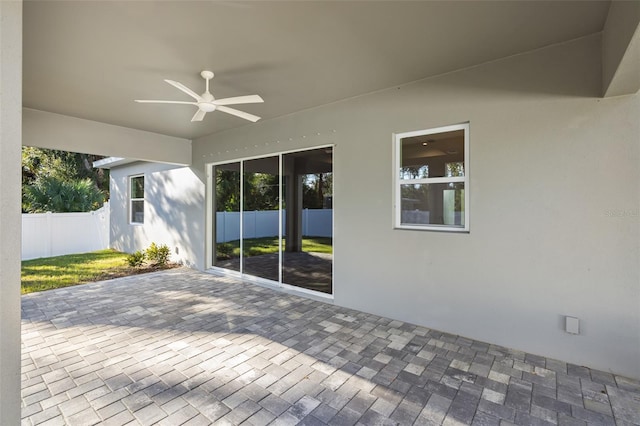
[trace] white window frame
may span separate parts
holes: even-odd
[[[144,186],[146,186],[146,179],[144,174],[139,174],[135,175],[128,176],[129,196],[129,225],[144,225],[144,215],[142,222],[135,222],[133,219],[133,201],[143,201],[143,213],[145,209],[146,201],[144,195],[145,190],[143,189],[143,198],[133,198],[133,179],[141,177],[143,178]]]
[[[469,122],[423,130],[400,133],[394,133],[393,140],[394,204],[394,229],[400,229],[456,232],[469,232],[469,197],[470,191],[469,178],[470,174],[469,159]],[[401,141],[406,138],[449,132],[459,130],[464,130],[464,177],[444,177],[409,179],[402,179],[400,175],[402,155],[401,152]],[[464,219],[464,227],[459,226],[439,225],[427,224],[423,225],[413,224],[401,224],[401,185],[406,184],[430,184],[455,183],[456,182],[464,182],[464,200],[465,204]]]

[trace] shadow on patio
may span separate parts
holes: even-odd
[[[232,279],[181,269],[28,295],[22,298],[23,331],[22,364],[23,424],[213,424],[421,424],[499,424],[501,419],[518,424],[556,424],[566,422],[609,424],[640,424],[640,382],[629,379],[476,341],[247,284]]]

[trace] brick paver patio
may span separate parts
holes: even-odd
[[[321,425],[454,424],[495,425],[501,424],[640,425],[640,381],[492,345],[385,318],[338,307],[191,270],[181,269],[22,296],[22,412],[24,425],[157,424],[161,425],[240,424],[246,425],[293,424]]]

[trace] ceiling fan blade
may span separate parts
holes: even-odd
[[[230,105],[241,104],[258,103],[262,103],[265,101],[258,95],[249,95],[245,96],[234,97],[221,99],[219,99],[212,102],[216,105]]]
[[[171,104],[182,104],[197,105],[197,103],[195,102],[175,101],[161,100],[135,100],[135,102],[142,103],[150,103]]]
[[[191,122],[202,121],[206,113],[206,112],[200,109],[198,109],[198,110],[195,114],[191,120]]]
[[[220,111],[248,120],[254,122],[258,121],[261,117],[256,116],[248,113],[231,108],[223,106],[218,106],[216,110]]]
[[[202,101],[202,100],[201,96],[197,94],[193,91],[187,87],[180,83],[172,80],[166,79],[164,81],[173,86],[192,97],[198,101],[198,102]]]

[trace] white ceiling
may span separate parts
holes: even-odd
[[[266,100],[264,104],[242,105],[238,108],[267,119],[561,42],[600,32],[606,19],[609,2],[591,1],[442,1],[324,1],[320,2],[220,1],[28,1],[24,2],[24,39],[23,100],[26,107],[190,139],[252,123],[220,112],[208,113],[203,122],[190,123],[195,106],[136,104],[133,99],[192,100],[162,80],[169,79],[180,81],[198,93],[204,92],[204,82],[198,73],[205,68],[216,73],[211,92],[218,98],[258,93]]]

